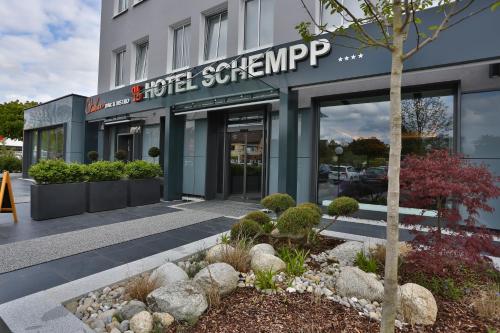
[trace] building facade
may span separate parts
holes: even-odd
[[[85,107],[74,111],[76,124],[83,117],[84,147],[79,160],[83,161],[88,150],[98,151],[101,159],[113,160],[117,151],[125,152],[128,160],[138,159],[153,160],[147,153],[154,146],[161,150],[160,160],[165,172],[165,200],[178,199],[184,195],[215,199],[257,200],[272,192],[288,192],[300,202],[309,201],[322,203],[342,195],[357,197],[367,214],[385,211],[386,198],[389,125],[389,87],[390,57],[385,49],[363,49],[347,38],[332,41],[328,34],[310,42],[301,41],[295,27],[299,22],[311,20],[309,13],[321,24],[343,25],[342,19],[322,9],[318,0],[306,0],[307,12],[299,1],[281,0],[183,0],[111,0],[102,2],[98,95],[87,98]],[[484,11],[445,32],[433,43],[405,63],[403,82],[403,155],[439,148],[462,154],[473,163],[486,163],[495,174],[500,175],[500,76],[500,43],[496,42],[500,24],[498,13]],[[500,199],[492,203],[498,212],[481,216],[481,221],[492,228],[500,228]],[[429,26],[441,19],[443,14],[432,8],[420,14]],[[347,6],[358,3],[345,0]]]

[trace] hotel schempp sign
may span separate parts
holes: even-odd
[[[86,113],[92,113],[105,109],[136,102],[197,90],[201,87],[207,88],[254,78],[259,78],[271,75],[297,70],[298,63],[309,59],[310,66],[317,67],[319,58],[326,56],[331,52],[331,43],[325,39],[312,41],[308,45],[303,43],[268,51],[240,57],[227,62],[222,61],[214,65],[208,65],[198,72],[188,71],[168,76],[147,82],[143,85],[132,86],[131,91],[132,97],[116,101],[106,102],[101,102],[99,98],[87,100]],[[201,83],[196,84],[195,80],[200,75]]]

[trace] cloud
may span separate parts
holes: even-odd
[[[44,102],[71,93],[86,95],[96,95],[99,48],[100,0],[22,0],[3,0],[0,9],[0,82],[2,89],[0,96],[0,103],[16,99]]]

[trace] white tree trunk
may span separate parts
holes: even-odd
[[[392,63],[390,85],[390,148],[388,178],[387,211],[387,235],[385,269],[384,288],[384,299],[382,312],[381,333],[392,333],[395,329],[395,323],[398,299],[398,270],[399,216],[400,180],[401,145],[401,87],[403,64],[403,45],[405,37],[401,29],[402,23],[401,0],[393,0],[394,13],[393,22],[393,38]]]

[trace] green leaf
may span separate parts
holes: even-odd
[[[417,24],[421,24],[422,22],[422,20],[420,18],[416,17],[415,16],[414,22]]]
[[[500,7],[500,1],[498,1],[491,6],[491,10],[494,11],[498,8]]]
[[[433,26],[429,26],[428,29],[429,30],[433,31],[438,29],[440,27],[437,25],[431,25]]]

